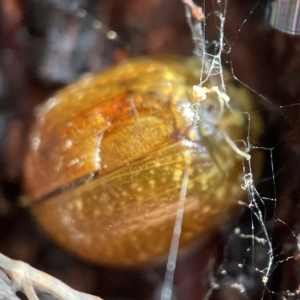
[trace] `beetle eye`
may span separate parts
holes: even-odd
[[[216,97],[209,97],[208,101],[203,101],[198,112],[202,130],[208,135],[211,135],[216,129],[217,124],[220,120],[220,113],[221,109],[220,104]]]

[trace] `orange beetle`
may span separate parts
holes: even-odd
[[[226,111],[220,116],[220,104],[216,95],[208,94],[206,100],[201,103],[201,109],[195,110],[197,103],[193,96],[192,88],[198,81],[198,64],[196,59],[170,58],[143,58],[125,62],[97,75],[87,75],[77,82],[59,91],[42,106],[38,108],[30,139],[30,144],[25,163],[25,187],[27,202],[39,222],[61,245],[83,258],[99,264],[126,266],[133,266],[163,258],[169,251],[183,178],[187,165],[189,175],[180,243],[182,250],[189,245],[197,244],[200,238],[205,236],[236,209],[238,200],[244,195],[241,186],[243,174],[242,160],[226,141],[225,132],[233,140],[245,140],[247,133],[247,119],[239,111],[252,110],[248,94],[230,84],[231,79],[225,76],[233,112]],[[251,135],[255,138],[259,136],[261,128],[259,117],[253,116],[255,127]]]

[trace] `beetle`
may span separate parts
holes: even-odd
[[[168,253],[174,225],[180,191],[186,166],[190,164],[181,237],[182,246],[191,244],[211,230],[216,222],[235,206],[242,193],[240,188],[243,172],[237,153],[229,146],[226,136],[234,140],[245,140],[247,132],[246,118],[238,112],[249,109],[250,104],[243,94],[236,91],[235,97],[242,96],[232,104],[236,112],[220,114],[221,106],[217,95],[210,93],[198,112],[193,108],[196,104],[191,87],[198,81],[190,67],[198,63],[180,58],[145,58],[127,62],[94,76],[88,76],[58,92],[37,110],[35,123],[31,132],[29,150],[25,159],[24,186],[28,204],[39,221],[56,240],[73,252],[93,262],[111,265],[131,266],[155,260]],[[254,136],[259,136],[260,128],[258,119]],[[197,126],[196,119],[201,118]]]

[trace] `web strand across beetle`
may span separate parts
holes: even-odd
[[[168,300],[172,299],[172,293],[174,277],[174,273],[176,268],[176,264],[178,252],[180,236],[181,232],[182,221],[184,213],[184,208],[187,191],[187,187],[189,178],[189,172],[190,164],[188,161],[183,177],[182,185],[180,193],[180,200],[179,198],[177,213],[175,221],[173,235],[169,254],[167,263],[166,272],[162,289],[161,296],[161,300]]]

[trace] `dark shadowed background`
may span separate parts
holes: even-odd
[[[12,258],[26,261],[35,267],[47,272],[79,290],[98,295],[106,299],[138,299],[149,300],[159,299],[164,275],[164,266],[147,266],[133,270],[110,269],[85,263],[56,246],[36,224],[26,209],[19,207],[19,199],[22,194],[22,161],[26,151],[28,129],[32,120],[34,107],[49,97],[56,89],[76,80],[83,72],[97,72],[129,56],[172,54],[192,55],[193,47],[183,5],[179,0],[125,0],[121,1],[103,0],[1,0],[0,70],[0,251]],[[264,207],[266,229],[271,230],[275,259],[274,269],[265,290],[264,299],[300,299],[292,295],[300,285],[300,268],[296,236],[300,233],[299,179],[300,171],[300,109],[300,37],[285,34],[272,28],[265,19],[267,1],[247,0],[228,0],[225,28],[226,45],[223,60],[238,79],[236,85],[247,85],[253,92],[257,106],[265,121],[265,132],[260,146],[272,149],[274,172],[270,170],[270,151],[266,151],[266,168],[257,187],[262,196],[274,198],[274,186],[270,176],[275,175],[277,198],[276,207],[267,201]],[[202,300],[211,288],[210,299],[261,299],[263,287],[258,269],[269,259],[266,249],[256,244],[254,261],[246,254],[252,239],[242,239],[234,233],[234,228],[238,226],[251,234],[251,214],[246,209],[243,215],[232,217],[232,223],[225,228],[220,228],[199,248],[180,260],[175,277],[174,299],[185,300]],[[208,42],[218,39],[219,32],[212,21],[208,20],[206,30]],[[217,0],[205,0],[206,14],[216,9]],[[239,284],[247,289],[241,292]]]

